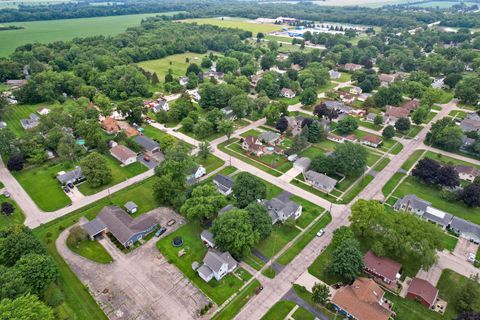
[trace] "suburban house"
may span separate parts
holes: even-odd
[[[179,84],[183,86],[186,86],[189,81],[189,78],[186,76],[182,76],[184,77],[179,78]]]
[[[352,86],[354,87],[351,87],[349,91],[351,93],[349,94],[357,95],[361,94],[363,91],[360,87],[356,86]]]
[[[357,139],[355,135],[354,134],[350,134],[350,135],[343,136],[344,141],[347,141],[353,143],[357,141]]]
[[[204,281],[208,282],[214,278],[219,281],[225,276],[232,271],[238,266],[238,262],[231,256],[229,252],[225,252],[221,253],[217,251],[209,249],[203,260],[203,265],[197,269],[198,274]]]
[[[33,113],[31,113],[28,119],[22,119],[20,120],[22,127],[26,130],[32,129],[38,126],[39,124],[39,120],[40,120],[39,116]]]
[[[401,264],[386,257],[382,257],[376,256],[373,252],[369,250],[364,257],[364,269],[366,273],[388,285],[395,284],[400,277]]]
[[[43,107],[37,109],[37,113],[39,113],[41,115],[48,115],[50,113],[50,109]]]
[[[213,182],[216,186],[217,187],[217,191],[226,196],[230,195],[233,191],[233,184],[234,182],[232,178],[228,176],[227,176],[219,174],[214,177]]]
[[[4,84],[12,87],[12,89],[16,89],[19,88],[28,83],[28,80],[22,79],[13,79],[11,80],[6,80],[4,83]]]
[[[409,116],[410,112],[406,109],[399,107],[391,106],[387,106],[385,114],[389,117],[388,123],[392,125],[394,125],[399,118],[406,118]]]
[[[133,151],[127,147],[123,145],[116,145],[110,149],[110,154],[124,165],[128,165],[133,163],[137,161],[137,154]]]
[[[305,118],[301,116],[294,117],[292,116],[288,116],[284,118],[286,118],[288,122],[288,131],[290,131],[292,135],[292,136],[296,136],[300,134],[302,129],[302,125],[303,121]]]
[[[224,118],[227,119],[235,119],[236,117],[232,109],[233,108],[227,107],[223,107],[225,108],[220,109],[222,113]]]
[[[200,94],[199,93],[198,89],[195,89],[191,90],[187,90],[187,92],[190,96],[193,101],[198,102],[201,98]]]
[[[365,116],[365,121],[373,123],[377,115],[376,113],[368,113],[366,117]],[[383,120],[382,119],[382,124],[384,124],[388,122],[388,117],[387,117],[383,114],[379,114],[381,115]]]
[[[341,73],[335,70],[331,69],[330,71],[329,69],[329,73],[330,79],[335,80],[339,79],[341,77]]]
[[[311,185],[316,188],[321,190],[327,193],[330,193],[334,188],[337,182],[338,181],[334,179],[327,176],[327,175],[310,170],[308,170],[308,171],[304,173],[305,180]]]
[[[252,75],[250,78],[250,83],[252,87],[256,87],[256,86],[259,80],[260,81],[263,77],[263,73],[259,73],[259,74]]]
[[[302,206],[290,200],[291,194],[287,192],[283,192],[283,193],[276,197],[269,200],[262,200],[261,203],[266,207],[269,214],[272,220],[272,224],[274,224],[278,221],[282,223],[291,217],[296,220],[301,216],[302,212]]]
[[[220,209],[218,214],[221,215],[232,210],[236,208],[233,204],[229,204],[227,205],[221,209]]]
[[[476,177],[480,176],[480,171],[478,168],[470,166],[461,165],[457,165],[456,167],[455,165],[455,169],[458,173],[461,180],[464,180],[472,182],[474,181]]]
[[[149,154],[147,155],[152,155],[160,152],[160,145],[155,141],[143,135],[139,135],[134,138],[135,142],[141,146],[145,153]]]
[[[286,88],[282,88],[281,92],[281,96],[285,97],[286,98],[294,98],[296,94],[295,93],[292,89]]]
[[[356,99],[356,95],[351,93],[352,92],[341,92],[340,94],[340,98],[342,101],[343,102],[347,104],[353,104]]]
[[[311,161],[312,160],[307,157],[301,157],[294,162],[293,167],[304,172],[310,169]]]
[[[202,240],[207,247],[211,248],[215,248],[215,242],[213,236],[214,235],[210,232],[211,231],[204,229],[200,235],[201,240]]]
[[[460,127],[463,131],[464,132],[476,131],[476,132],[480,131],[480,120],[476,119],[472,117],[467,116],[461,121],[460,126]]]
[[[344,65],[344,69],[348,71],[353,71],[351,72],[357,71],[363,68],[363,66],[358,64],[351,63],[347,63]]]
[[[404,102],[400,105],[400,108],[402,108],[406,110],[410,113],[412,111],[416,109],[420,106],[420,101],[416,99],[412,99]]]
[[[380,74],[378,77],[381,84],[381,86],[387,86],[394,82],[396,78],[394,75],[386,74]]]
[[[471,222],[465,220],[457,217],[453,217],[449,226],[449,230],[453,232],[459,236],[475,243],[478,244],[480,243],[480,226]]]
[[[213,78],[218,81],[219,80],[223,79],[224,75],[224,73],[211,70],[202,74],[204,79],[209,79]]]
[[[360,143],[366,145],[376,148],[380,146],[380,145],[383,141],[381,138],[373,135],[367,135],[360,139]]]
[[[441,89],[445,88],[444,78],[437,78],[432,82],[431,87],[435,89]]]
[[[82,173],[81,167],[77,166],[73,170],[65,172],[64,171],[60,172],[59,173],[56,178],[63,185],[65,185],[69,183],[76,183],[81,181],[85,179]]]
[[[257,156],[261,156],[264,152],[263,151],[263,145],[260,140],[256,137],[250,135],[242,141],[242,149],[248,152]]]
[[[327,135],[327,139],[335,142],[343,143],[345,140],[343,136],[341,136],[334,134],[330,132]]]
[[[192,170],[189,176],[187,176],[187,180],[189,184],[191,184],[195,182],[195,181],[199,179],[206,174],[206,168],[201,165],[196,165]]]
[[[353,110],[353,108],[344,104],[340,102],[334,101],[325,101],[325,106],[330,110],[335,110],[343,114],[348,114],[352,112]]]
[[[117,206],[107,206],[102,209],[96,218],[83,225],[83,227],[93,241],[97,235],[109,232],[125,247],[129,247],[138,241],[142,239],[151,232],[155,230],[158,225],[158,223],[154,217],[145,213],[139,217],[134,219],[126,212]]]
[[[438,225],[444,229],[448,226],[451,221],[453,216],[450,214],[442,211],[435,208],[431,207],[431,203],[424,200],[420,198],[413,194],[409,194],[402,198],[397,200],[393,207],[394,211],[404,211],[416,214],[419,217],[426,220]]]
[[[372,94],[370,93],[363,93],[357,96],[357,100],[362,101],[360,102],[365,102],[368,98],[372,96]]]
[[[374,280],[365,278],[357,278],[352,285],[343,287],[337,290],[331,301],[334,308],[340,313],[351,319],[364,320],[387,320],[394,315],[389,302],[384,297],[385,293]]]
[[[169,109],[169,105],[167,101],[165,100],[158,99],[154,104],[152,108],[152,110],[155,114],[156,113],[163,111],[167,112]]]
[[[438,289],[431,284],[427,281],[422,279],[417,278],[413,278],[408,288],[406,298],[408,299],[415,300],[419,302],[428,308],[434,308],[438,295]]]
[[[138,209],[138,206],[132,201],[127,201],[124,206],[128,213],[131,214],[136,213]]]
[[[117,121],[112,117],[106,117],[101,123],[102,127],[108,135],[109,134],[115,134],[119,132],[121,130],[119,125]]]
[[[281,135],[278,133],[270,131],[265,131],[260,134],[259,137],[258,137],[261,142],[270,145],[275,145],[281,142]]]

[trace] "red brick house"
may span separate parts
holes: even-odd
[[[417,278],[413,278],[408,289],[407,293],[406,298],[413,300],[419,301],[420,303],[428,308],[433,308],[437,299],[438,295],[438,289],[431,284],[427,281],[422,279]]]
[[[390,259],[386,257],[379,257],[375,255],[372,251],[368,251],[364,257],[364,268],[365,272],[373,277],[378,279],[388,285],[396,282],[400,276],[401,264]]]

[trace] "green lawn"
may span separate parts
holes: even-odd
[[[468,113],[464,111],[458,110],[452,110],[449,114],[449,116],[456,118],[462,119],[466,117]]]
[[[451,165],[463,165],[476,167],[480,169],[480,166],[474,164],[469,162],[464,161],[454,158],[440,154],[431,151],[427,151],[429,152],[426,152],[425,156],[440,162],[444,164]]]
[[[383,186],[382,191],[382,192],[384,196],[388,196],[398,184],[400,181],[405,175],[404,173],[396,172],[388,182]]]
[[[457,310],[456,312],[457,305],[455,297],[457,292],[455,289],[461,288],[468,279],[468,278],[457,273],[449,269],[444,269],[436,287],[439,289],[439,296],[448,302],[447,308],[445,314],[445,319],[453,319],[457,314]],[[480,299],[477,299],[475,311],[480,310]],[[479,286],[479,284],[476,285]]]
[[[385,298],[393,302],[394,308],[396,312],[397,316],[394,318],[397,320],[416,320],[420,319],[425,320],[431,320],[452,319],[450,318],[444,317],[440,314],[436,312],[430,310],[416,301],[405,299],[386,291],[385,294]]]
[[[81,256],[98,263],[103,264],[107,264],[112,262],[113,260],[112,258],[102,245],[97,241],[93,241],[89,239],[86,239],[78,243],[74,242],[70,235],[69,235],[67,239],[67,245],[70,250]]]
[[[100,35],[115,35],[125,31],[127,28],[140,25],[141,20],[147,17],[158,15],[160,13],[143,14],[85,18],[74,19],[52,20],[29,22],[15,22],[15,26],[22,26],[26,29],[16,30],[9,30],[0,32],[0,43],[3,43],[0,47],[0,56],[4,57],[10,54],[19,46],[33,42],[50,43],[57,41],[68,40],[78,37],[82,37]],[[169,16],[175,12],[163,13]]]
[[[70,198],[65,194],[55,176],[61,171],[65,171],[73,169],[72,167],[67,167],[66,164],[56,164],[52,162],[48,162],[40,166],[35,166],[24,169],[18,172],[12,172],[15,177],[39,208],[45,211],[54,211],[69,205],[71,202]]]
[[[28,119],[30,114],[34,112],[37,116],[36,110],[40,107],[47,106],[50,108],[51,106],[44,104],[38,104],[36,105],[11,105],[6,108],[3,116],[3,120],[7,123],[7,127],[19,137],[23,136],[28,132],[21,126],[20,119]],[[2,34],[5,30],[0,33],[0,39]]]
[[[414,164],[420,159],[425,151],[426,150],[416,150],[403,164],[401,167],[403,170],[408,171],[413,168]]]
[[[277,320],[284,319],[295,306],[296,305],[294,302],[290,301],[279,301],[260,319],[263,320]]]
[[[258,32],[269,33],[273,31],[281,30],[282,26],[273,24],[265,23],[263,24],[250,22],[243,18],[227,18],[223,19],[217,18],[200,18],[198,19],[192,19],[180,20],[183,22],[194,22],[198,24],[208,24],[228,28],[236,28],[252,32],[255,37]]]
[[[300,232],[300,230],[296,228],[290,228],[282,224],[274,224],[272,233],[266,239],[262,240],[257,244],[256,249],[268,258],[272,258],[276,254],[288,243],[296,237]]]
[[[339,79],[334,80],[334,81],[343,83],[346,82],[350,81],[351,79],[351,74],[343,72],[341,72],[341,75]]]
[[[315,308],[317,309],[324,314],[330,319],[337,319],[334,313],[330,310],[321,305],[314,302],[313,303],[312,295],[311,293],[307,291],[305,287],[295,284],[293,286],[294,290],[298,296]],[[309,316],[311,314],[302,308],[303,310],[299,312],[306,318],[294,318],[297,319],[314,319]],[[299,309],[297,311],[301,309],[299,307]],[[295,314],[297,313],[296,311]]]
[[[148,170],[146,166],[139,162],[136,162],[124,167],[120,165],[122,164],[118,160],[114,158],[110,155],[103,156],[106,160],[107,165],[110,169],[112,173],[112,181],[105,185],[98,187],[93,188],[86,182],[84,182],[78,186],[79,191],[86,195],[91,195],[101,191],[135,176]]]
[[[219,158],[212,154],[209,154],[207,158],[205,159],[198,157],[195,160],[196,163],[206,168],[207,174],[217,169],[222,166],[225,162]]]
[[[439,195],[440,190],[434,186],[428,185],[421,183],[414,177],[408,176],[392,194],[398,198],[403,197],[408,194],[414,194],[423,199],[432,203],[432,206],[439,209],[477,224],[480,224],[480,208],[471,208],[464,205],[463,202],[457,201],[453,202],[442,199]]]
[[[327,211],[322,218],[321,218],[306,232],[287,250],[280,256],[277,262],[283,265],[286,265],[292,261],[305,247],[308,243],[314,239],[316,235],[319,230],[325,227],[330,223],[332,218],[330,214]]]
[[[370,175],[366,175],[353,187],[345,194],[344,194],[342,198],[341,203],[346,204],[353,200],[374,178],[374,177]]]
[[[381,171],[389,164],[390,160],[389,158],[382,158],[379,163],[373,168],[376,172],[380,172]]]
[[[233,294],[239,290],[244,282],[232,274],[227,275],[218,283],[214,278],[207,284],[191,266],[194,261],[201,262],[208,250],[200,238],[200,234],[203,229],[197,224],[192,222],[183,226],[171,234],[157,242],[157,247],[161,253],[165,256],[169,263],[173,263],[187,277],[203,292],[219,306],[228,299]],[[184,245],[181,247],[173,247],[171,243],[173,239],[178,236],[183,237]],[[181,250],[187,251],[183,256],[179,257],[177,253]]]
[[[228,320],[233,319],[236,315],[247,302],[254,296],[257,289],[260,285],[259,281],[256,279],[249,284],[243,290],[218,313],[211,320]]]
[[[252,254],[251,254],[248,256],[243,258],[243,261],[249,265],[253,268],[258,271],[263,267],[265,263],[260,259],[254,255]]]
[[[324,211],[324,208],[321,207],[309,201],[297,196],[292,196],[291,199],[292,201],[302,205],[302,215],[296,220],[296,224],[300,227],[302,228],[306,228],[314,219]]]
[[[325,199],[329,201],[334,202],[338,199],[337,198],[323,192],[318,189],[315,188],[304,182],[303,183],[303,177],[301,182],[298,178],[293,180],[290,183],[296,186],[309,192]]]
[[[360,126],[361,126],[377,131],[379,131],[380,134],[381,129],[382,131],[383,126],[378,126],[372,123],[373,122],[364,121],[360,120]]]
[[[148,125],[147,125],[142,128],[144,129],[143,134],[152,139],[157,141],[158,142],[164,136],[169,134],[167,133],[162,131],[152,126]],[[179,142],[183,143],[190,146],[191,145],[177,138],[172,136],[173,138]]]
[[[2,213],[0,213],[0,226],[3,226],[2,227],[11,225],[16,224],[23,224],[25,217],[23,212],[13,199],[9,198],[7,198],[3,195],[0,195],[0,204],[4,202],[6,202],[11,203],[14,207],[14,212],[10,215],[8,216]]]
[[[328,245],[324,250],[315,260],[308,268],[309,273],[326,283],[332,285],[339,282],[343,282],[345,280],[340,277],[327,272],[327,268],[329,265],[333,255],[333,249],[332,245]]]

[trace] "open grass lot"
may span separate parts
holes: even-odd
[[[405,175],[404,173],[396,172],[388,182],[383,186],[382,191],[382,192],[384,196],[388,196],[398,184],[400,181]]]
[[[147,125],[143,127],[144,131],[143,132],[144,135],[154,140],[158,141],[164,136],[169,134],[167,133],[162,131],[152,126],[148,125]],[[172,136],[173,138],[179,142],[189,146],[191,146],[191,145],[176,138]]]
[[[456,288],[461,288],[468,279],[465,277],[449,269],[445,269],[442,274],[438,282],[437,287],[439,290],[439,296],[448,302],[445,314],[445,319],[451,319],[455,317],[457,313],[456,308],[457,308],[457,304],[455,300],[457,291]],[[480,310],[480,299],[477,299],[476,307],[473,309],[476,311]],[[479,286],[479,284],[476,285]]]
[[[121,163],[110,155],[106,155],[108,156],[104,156],[107,162],[107,166],[111,169],[113,179],[109,184],[94,188],[93,188],[86,182],[84,182],[78,186],[79,190],[85,195],[91,195],[124,181],[148,170],[146,166],[139,162],[136,162],[124,167],[119,164]]]
[[[345,194],[342,197],[342,201],[341,199],[340,203],[345,204],[349,203],[367,186],[374,178],[373,176],[369,175],[365,176],[360,181]]]
[[[199,67],[203,57],[208,55],[188,52],[186,53],[178,54],[159,59],[145,61],[138,63],[138,66],[145,70],[152,72],[156,72],[161,82],[163,82],[165,76],[168,72],[169,69],[172,69],[172,73],[174,77],[179,77],[184,76],[189,63],[185,61],[188,57],[190,63],[196,63]]]
[[[393,193],[394,197],[401,198],[408,194],[414,194],[423,199],[432,203],[432,206],[439,209],[477,224],[480,224],[480,208],[471,208],[464,205],[463,202],[457,201],[454,202],[442,199],[439,195],[440,190],[436,187],[424,184],[420,182],[414,177],[408,176]]]
[[[3,116],[3,120],[7,123],[7,127],[13,131],[19,138],[23,136],[28,132],[21,127],[20,119],[28,119],[30,114],[33,113],[37,114],[36,111],[39,107],[47,106],[44,104],[39,104],[35,105],[11,105],[7,107]],[[0,31],[0,38],[2,33]]]
[[[206,168],[207,174],[217,169],[223,165],[224,161],[212,154],[209,154],[207,158],[205,159],[198,157],[195,160],[196,163]]]
[[[280,25],[270,24],[266,23],[262,24],[249,21],[243,18],[202,18],[198,19],[190,19],[182,20],[182,22],[194,22],[200,24],[208,24],[228,28],[236,28],[252,32],[255,37],[258,32],[269,33],[273,31],[281,30],[282,26]]]
[[[93,219],[104,206],[115,204],[121,206],[126,202],[133,199],[139,205],[139,209],[135,216],[137,216],[151,210],[156,207],[152,192],[153,179],[149,179],[113,194],[109,198],[105,198],[65,216],[43,225],[35,229],[34,233],[44,244],[55,261],[59,268],[60,276],[57,284],[65,296],[65,302],[61,307],[61,311],[65,318],[80,320],[89,320],[93,319],[106,320],[107,318],[96,302],[85,287],[71,270],[68,265],[58,253],[55,245],[55,241],[61,232],[78,221],[80,217],[85,216],[89,219]]]
[[[326,283],[330,285],[340,282],[342,282],[343,279],[340,277],[327,272],[327,269],[333,256],[333,247],[330,245],[325,248],[325,249],[315,260],[308,268],[309,273]]]
[[[308,243],[314,239],[318,231],[326,226],[330,223],[332,219],[331,215],[327,212],[306,232],[286,251],[281,255],[277,262],[283,265],[286,265],[292,261],[305,247]]]
[[[109,254],[101,244],[97,241],[93,241],[89,239],[86,239],[78,243],[74,243],[70,235],[67,239],[67,245],[69,249],[79,255],[95,262],[103,264],[107,264],[113,261],[112,257]]]
[[[22,186],[39,208],[45,211],[54,211],[64,207],[71,203],[70,198],[65,194],[56,178],[58,172],[72,169],[72,167],[62,163],[58,164],[48,162],[40,166],[35,166],[24,169],[18,172],[13,172],[13,175]]]
[[[426,150],[417,150],[402,164],[401,169],[408,171],[412,169],[415,164],[423,155],[425,151]]]
[[[427,151],[429,152],[426,152],[425,156],[440,162],[444,164],[451,165],[463,165],[476,167],[480,169],[480,166],[474,164],[469,162],[464,161],[454,158],[445,155],[439,154],[431,151]]]
[[[415,320],[419,319],[426,320],[431,320],[452,319],[447,317],[443,317],[442,315],[427,308],[416,301],[405,299],[386,291],[385,294],[385,298],[393,302],[394,308],[396,312],[397,316],[394,318],[397,320]]]
[[[14,212],[10,215],[8,216],[2,213],[0,213],[0,226],[3,227],[15,224],[23,224],[25,217],[23,212],[13,199],[9,198],[7,198],[3,195],[0,195],[0,204],[4,202],[8,202],[14,206]]]
[[[158,14],[143,14],[101,17],[73,19],[43,21],[27,22],[11,22],[17,26],[22,26],[26,29],[16,30],[9,30],[0,32],[0,56],[6,56],[10,54],[19,46],[34,42],[49,43],[57,41],[68,40],[78,37],[82,37],[100,35],[115,35],[119,33],[124,32],[126,28],[139,25],[143,18],[154,16]],[[173,12],[163,14],[173,14]]]
[[[170,263],[172,263],[202,291],[218,305],[224,302],[242,286],[243,282],[232,274],[227,275],[218,283],[214,278],[207,284],[191,266],[194,261],[201,262],[207,251],[206,247],[199,237],[202,229],[198,224],[191,222],[157,242],[157,247]],[[183,247],[173,247],[171,243],[173,239],[178,236],[182,236],[184,243]],[[181,250],[187,251],[183,256],[179,257],[177,253]]]
[[[295,306],[296,305],[294,302],[290,301],[279,301],[260,319],[263,320],[275,320],[284,319]]]
[[[292,196],[291,199],[292,201],[302,205],[302,215],[296,220],[296,224],[301,228],[305,228],[319,215],[324,212],[324,208],[321,207],[309,201],[304,199],[297,196]]]
[[[272,258],[276,254],[288,243],[296,237],[300,232],[300,230],[296,228],[290,228],[282,224],[274,224],[272,233],[266,239],[262,240],[257,244],[256,249],[268,258]]]
[[[258,280],[254,280],[239,293],[231,302],[212,318],[212,320],[229,320],[234,318],[235,316],[241,309],[256,293],[256,289],[260,287],[260,283]]]

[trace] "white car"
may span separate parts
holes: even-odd
[[[467,256],[467,260],[472,263],[474,263],[476,261],[476,257],[475,254],[471,253],[470,252]]]
[[[322,229],[320,229],[318,233],[317,231],[317,237],[320,237],[324,235],[325,231]]]

